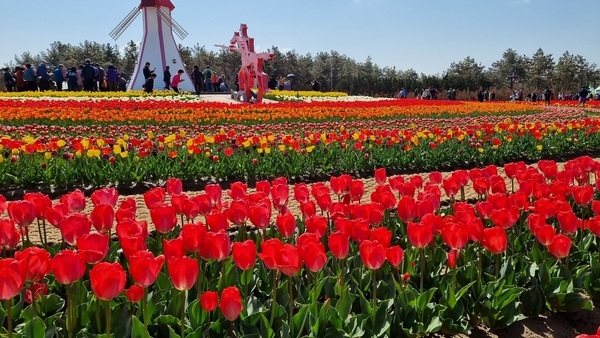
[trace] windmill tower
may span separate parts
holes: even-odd
[[[184,81],[179,84],[179,88],[187,91],[194,92],[193,84],[183,62],[173,35],[174,32],[180,39],[184,39],[188,34],[182,26],[171,17],[171,13],[175,7],[170,0],[141,0],[140,5],[136,7],[110,32],[110,36],[116,41],[121,35],[142,12],[143,17],[144,31],[139,53],[132,77],[128,84],[128,90],[141,90],[144,83],[143,68],[146,62],[150,62],[150,70],[155,69],[157,75],[154,88],[159,89],[164,88],[163,77],[163,71],[169,65],[171,76],[175,75],[180,68],[186,72],[181,76]]]

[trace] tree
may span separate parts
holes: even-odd
[[[529,59],[525,56],[518,55],[516,51],[509,48],[503,54],[501,59],[492,63],[490,70],[491,81],[496,87],[503,88],[509,87],[509,82],[506,78],[513,74],[518,76],[520,81],[527,81],[527,71]]]
[[[137,60],[139,53],[138,47],[134,41],[130,40],[127,44],[124,50],[123,61],[122,59],[120,73],[126,77],[124,78],[130,78],[133,73]]]
[[[483,71],[485,67],[475,61],[475,59],[468,56],[461,62],[453,62],[447,71],[446,76],[449,85],[458,90],[475,91],[481,87],[487,87]]]

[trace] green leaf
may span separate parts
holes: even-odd
[[[533,287],[522,292],[521,297],[520,297],[523,308],[523,312],[525,316],[532,317],[536,317],[544,312],[545,308],[546,301],[542,290],[540,286],[536,283]]]
[[[372,330],[374,335],[377,337],[384,335],[390,326],[391,319],[391,315],[388,314],[387,304],[380,304],[376,307]]]
[[[24,336],[30,338],[45,338],[46,328],[45,324],[43,322],[38,316],[27,322],[24,329]]]
[[[309,310],[309,305],[303,305],[294,316],[293,318],[293,322],[294,332],[298,333],[302,331],[306,325],[309,313],[308,308]]]
[[[65,305],[65,300],[60,297],[56,294],[50,294],[46,296],[43,296],[41,301],[37,302],[41,307],[41,312],[48,316],[57,313],[63,309]]]
[[[143,324],[136,316],[132,316],[132,324],[131,338],[150,338],[150,336],[148,332],[144,329],[144,325]]]
[[[433,288],[424,292],[420,295],[418,297],[415,304],[418,310],[423,311],[424,311],[425,307],[430,303],[437,290],[437,288]]]
[[[337,311],[340,318],[345,321],[348,317],[350,313],[353,301],[353,297],[349,294],[349,286],[345,283],[342,288],[342,293],[335,307]]]

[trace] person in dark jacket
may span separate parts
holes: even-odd
[[[5,68],[4,71],[4,79],[8,93],[14,91],[15,86],[15,82],[16,80],[13,75],[10,71],[9,68]]]
[[[25,83],[25,87],[27,91],[37,91],[37,85],[35,73],[34,69],[33,69],[31,64],[26,64],[22,78]]]
[[[46,61],[42,60],[36,70],[36,74],[39,80],[39,90],[41,91],[45,91],[49,89],[50,85],[50,76],[48,73],[48,69],[46,65]]]
[[[203,74],[202,71],[200,71],[198,66],[196,64],[193,71],[191,75],[195,90],[197,95],[200,95],[201,91],[202,91],[205,79]]]
[[[71,67],[67,73],[67,83],[68,91],[77,91],[78,89],[78,84],[77,67]]]
[[[163,81],[165,84],[164,90],[168,90],[171,88],[169,88],[171,80],[170,66],[167,66],[166,67],[163,74]]]
[[[54,80],[56,83],[56,90],[58,91],[62,91],[63,83],[65,80],[65,76],[63,70],[64,65],[60,64],[59,65],[54,71]]]
[[[117,91],[119,78],[119,74],[117,70],[114,66],[115,65],[109,65],[108,69],[106,73],[106,79],[108,91]]]
[[[90,92],[95,90],[97,72],[96,68],[92,66],[91,62],[89,59],[85,59],[85,64],[82,68],[81,72],[81,76],[83,81],[83,87],[84,91],[88,91]]]
[[[144,91],[147,93],[153,93],[154,81],[157,76],[153,71],[148,79],[147,78],[144,84]]]
[[[150,62],[146,62],[144,67],[143,70],[144,79],[146,80],[150,78],[152,73],[156,71],[154,70],[156,69],[150,70]]]

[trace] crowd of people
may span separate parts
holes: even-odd
[[[29,91],[44,91],[53,90],[60,91],[64,90],[73,91],[125,91],[127,82],[122,73],[117,70],[113,65],[109,65],[106,70],[98,63],[94,64],[87,58],[84,64],[76,68],[75,66],[68,68],[61,64],[52,69],[48,66],[46,61],[42,60],[36,68],[30,63],[16,67],[13,72],[8,68],[2,69],[0,79],[0,91],[16,92]]]

